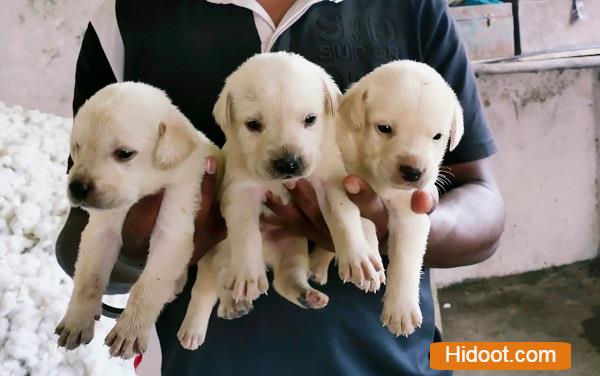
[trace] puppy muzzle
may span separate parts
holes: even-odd
[[[273,178],[278,179],[287,179],[297,177],[301,177],[305,170],[305,164],[303,159],[300,155],[292,153],[286,153],[274,158],[270,162],[270,173]]]
[[[71,203],[75,205],[79,205],[83,202],[94,192],[95,188],[93,183],[89,181],[82,179],[73,179],[69,184],[68,188],[69,192],[69,196]]]

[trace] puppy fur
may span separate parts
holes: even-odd
[[[435,70],[424,64],[411,61],[397,61],[383,65],[365,76],[348,90],[341,101],[339,109],[337,138],[348,172],[362,176],[383,199],[390,215],[388,244],[389,264],[387,271],[388,278],[381,321],[396,335],[410,335],[422,322],[422,316],[419,306],[419,286],[422,263],[430,227],[429,217],[424,214],[415,214],[411,209],[411,197],[415,189],[434,188],[439,168],[447,146],[453,151],[463,134],[463,117],[461,107],[454,92]]]
[[[326,282],[326,271],[333,254],[324,250],[316,250],[311,263],[306,239],[279,228],[260,226],[259,217],[270,213],[263,204],[266,192],[270,191],[286,202],[291,198],[282,183],[289,185],[301,178],[307,178],[317,193],[319,205],[332,236],[341,279],[355,283],[367,291],[376,291],[384,281],[385,277],[376,239],[366,238],[362,226],[373,226],[361,220],[359,209],[348,198],[342,186],[342,180],[346,174],[335,138],[335,114],[341,93],[329,75],[321,68],[298,55],[280,52],[257,55],[248,60],[229,76],[214,108],[214,117],[225,133],[227,141],[223,149],[226,165],[222,189],[221,208],[228,227],[228,238],[216,250],[200,261],[197,280],[192,293],[192,300],[179,333],[180,341],[185,348],[194,349],[203,343],[212,306],[220,298],[219,317],[234,318],[250,311],[253,301],[268,290],[267,265],[274,270],[274,289],[286,299],[303,308],[320,309],[328,303],[328,297],[308,284],[312,263],[315,281]]]
[[[146,349],[149,331],[163,306],[173,295],[177,279],[182,275],[193,251],[194,217],[200,202],[199,191],[205,168],[205,158],[212,155],[218,158],[220,150],[193,127],[189,120],[174,106],[164,92],[145,84],[128,82],[110,85],[100,90],[82,106],[75,118],[71,136],[71,154],[74,164],[69,173],[69,196],[73,205],[83,207],[89,214],[89,221],[83,232],[75,268],[74,288],[66,314],[56,330],[59,335],[59,345],[72,349],[91,341],[94,331],[94,321],[99,318],[103,293],[122,244],[121,229],[129,208],[142,197],[164,189],[164,197],[151,239],[149,254],[146,265],[138,280],[131,289],[127,306],[105,341],[110,348],[111,355],[127,358]]]

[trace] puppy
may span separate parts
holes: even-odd
[[[282,183],[290,185],[301,178],[307,178],[316,191],[319,205],[332,236],[340,275],[343,280],[352,282],[366,290],[377,291],[385,277],[376,238],[365,238],[359,210],[348,198],[342,186],[342,180],[346,174],[335,138],[335,115],[340,92],[331,77],[321,68],[298,55],[287,53],[267,53],[250,58],[229,76],[212,112],[226,135],[227,141],[223,148],[226,165],[222,189],[221,208],[228,227],[228,238],[217,247],[217,251],[200,262],[197,281],[193,289],[191,303],[179,334],[183,347],[193,349],[203,342],[210,313],[217,298],[221,299],[219,316],[233,318],[246,313],[251,307],[251,302],[268,290],[266,266],[273,267],[275,289],[280,295],[302,308],[320,309],[328,303],[328,297],[309,285],[310,266],[307,240],[280,228],[260,227],[259,217],[269,213],[262,202],[269,191],[288,201],[290,196]],[[324,282],[332,253],[318,249],[313,263],[315,280]],[[216,287],[215,276],[221,285]]]
[[[463,134],[463,120],[461,107],[454,92],[437,72],[425,64],[409,61],[395,61],[379,67],[356,83],[346,92],[340,104],[338,122],[338,140],[348,172],[363,176],[384,201],[390,215],[388,244],[389,264],[386,271],[388,277],[381,320],[396,335],[409,335],[422,323],[422,316],[419,306],[419,286],[422,263],[430,227],[429,217],[424,214],[415,214],[411,209],[411,196],[416,189],[433,188],[438,176],[438,170],[448,144],[451,151],[456,147]]]
[[[81,207],[89,213],[89,221],[82,233],[78,257],[75,265],[74,288],[66,314],[56,329],[59,345],[71,349],[90,342],[94,333],[94,322],[101,314],[101,297],[122,244],[121,229],[129,208],[142,197],[164,189],[164,196],[152,235],[147,263],[138,280],[131,289],[127,306],[105,341],[110,348],[111,355],[126,358],[145,351],[149,332],[163,306],[173,296],[177,278],[182,275],[192,254],[195,212],[200,204],[199,191],[205,168],[205,158],[210,155],[218,156],[219,149],[194,128],[190,122],[172,103],[164,92],[146,84],[129,82],[109,85],[99,91],[82,106],[74,120],[70,148],[73,164],[69,174],[68,194],[72,205]]]

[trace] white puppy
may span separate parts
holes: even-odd
[[[308,284],[310,270],[307,240],[278,228],[260,228],[259,217],[268,212],[262,203],[268,190],[288,201],[289,193],[281,183],[290,184],[301,178],[307,178],[317,193],[320,208],[332,235],[341,279],[351,281],[367,290],[377,290],[385,278],[376,238],[365,238],[358,207],[349,200],[342,186],[345,170],[335,139],[335,115],[340,92],[331,77],[321,68],[298,55],[286,53],[269,53],[252,57],[229,76],[214,108],[213,114],[225,133],[227,141],[223,149],[226,165],[222,190],[221,207],[228,229],[228,238],[217,247],[219,251],[201,260],[190,306],[179,334],[183,347],[194,349],[203,342],[210,312],[217,298],[222,299],[218,315],[232,318],[248,312],[252,302],[268,289],[266,266],[272,266],[274,273],[274,287],[279,294],[300,307],[318,309],[327,305],[328,297]],[[332,254],[320,249],[315,255],[315,280],[323,282]],[[214,276],[220,280],[221,287],[215,287]]]
[[[203,135],[195,130],[191,123],[171,102],[163,91],[142,83],[121,83],[110,85],[100,90],[82,106],[75,118],[71,136],[71,154],[74,164],[69,173],[69,198],[73,205],[83,207],[89,214],[89,221],[82,233],[80,247],[75,269],[74,288],[66,314],[56,330],[60,336],[58,344],[72,350],[81,343],[88,344],[93,337],[95,320],[100,314],[102,296],[122,244],[121,229],[128,209],[142,197],[164,189],[164,197],[151,239],[149,254],[145,268],[130,292],[128,304],[115,326],[105,339],[112,355],[128,358],[145,350],[149,332],[164,304],[173,296],[177,279],[182,276],[193,250],[194,217],[200,202],[199,191],[205,168],[205,158],[210,155],[218,156],[219,150]]]
[[[339,107],[338,130],[338,141],[349,173],[361,175],[383,199],[390,215],[388,247],[389,258],[388,277],[381,320],[394,334],[407,336],[422,324],[422,316],[419,306],[419,286],[422,263],[430,227],[429,217],[424,214],[415,214],[411,209],[411,197],[415,189],[434,188],[439,168],[447,146],[452,150],[456,147],[463,133],[463,120],[461,107],[454,92],[434,69],[424,64],[410,61],[396,61],[379,67],[356,83],[346,92]]]

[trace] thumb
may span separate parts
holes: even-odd
[[[214,201],[215,197],[217,193],[217,160],[212,156],[210,156],[205,159],[205,173],[202,180],[201,191],[201,209],[206,209],[210,208]]]
[[[413,194],[411,198],[411,208],[415,213],[420,214],[431,214],[435,209],[437,205],[439,200],[439,196],[437,194],[437,189],[435,193],[424,190],[416,190]]]

